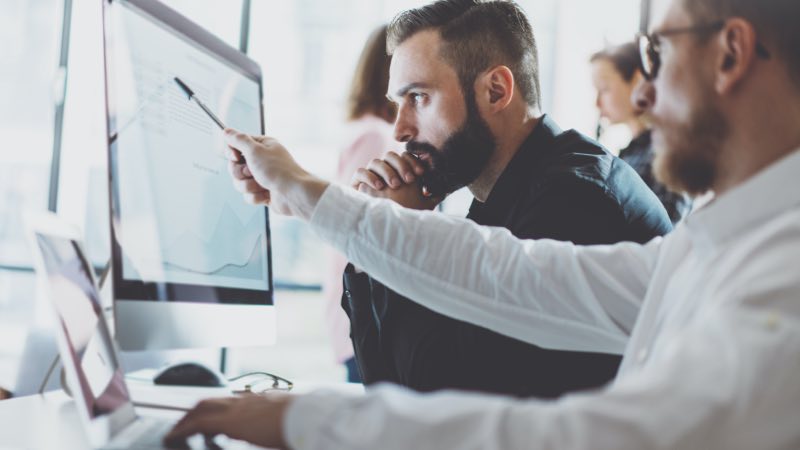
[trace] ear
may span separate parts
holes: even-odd
[[[501,65],[490,69],[481,76],[476,87],[477,97],[479,103],[484,103],[486,110],[492,113],[501,111],[509,105],[513,97],[515,84],[513,75],[510,69],[506,66]]]
[[[734,90],[751,69],[756,58],[757,39],[755,30],[749,22],[740,18],[732,18],[727,20],[725,26],[719,35],[718,44],[720,51],[716,66],[716,76],[715,89],[718,94],[727,94]]]

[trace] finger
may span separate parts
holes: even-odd
[[[363,168],[359,168],[354,174],[351,183],[351,187],[358,189],[360,184],[366,184],[372,187],[373,189],[380,190],[384,189],[386,185],[382,178],[373,172],[369,170]]]
[[[415,174],[418,175],[423,175],[427,169],[426,165],[418,157],[413,154],[405,151],[402,155],[403,159],[407,161],[412,167]]]
[[[252,194],[261,193],[267,190],[259,184],[252,178],[243,179],[233,180],[233,182],[235,189],[244,194]]]
[[[186,434],[188,429],[193,429],[197,421],[205,415],[213,413],[214,409],[218,407],[212,400],[203,400],[197,404],[181,418],[165,436],[164,441],[171,444],[175,444],[182,441],[185,442],[185,438],[192,434]]]
[[[397,171],[397,173],[408,183],[415,181],[415,170],[412,162],[418,162],[413,158],[406,158],[394,152],[389,152],[385,155],[384,160]]]
[[[222,447],[216,443],[214,439],[214,438],[218,435],[214,434],[205,433],[204,436],[204,442],[206,450],[222,450]]]
[[[166,437],[164,437],[163,442],[164,447],[169,449],[176,450],[190,450],[191,448],[185,438],[173,438],[169,439]]]
[[[245,163],[245,159],[240,151],[228,145],[228,150],[224,153],[228,160],[242,164]]]
[[[185,442],[187,438],[196,434],[201,433],[205,435],[216,435],[221,433],[222,420],[224,419],[224,414],[212,413],[207,413],[194,416],[192,419],[179,422],[172,430],[165,435],[163,440],[167,446],[169,446]]]
[[[244,196],[247,203],[255,205],[269,205],[271,201],[271,196],[269,191],[263,191],[265,192],[251,193],[245,194]]]
[[[208,413],[220,411],[227,407],[229,402],[222,398],[213,398],[209,399],[205,399],[200,401],[179,420],[176,424],[177,426],[187,421],[193,420],[197,417]]]
[[[224,133],[224,137],[228,145],[234,149],[244,154],[245,158],[253,153],[256,147],[262,143],[255,140],[252,136],[234,129],[226,128]]]
[[[360,183],[357,187],[356,189],[360,192],[368,194],[375,191],[374,190],[364,183]]]
[[[235,180],[241,180],[245,179],[252,178],[252,175],[249,170],[245,164],[239,164],[235,162],[230,161],[228,165],[229,172]]]
[[[368,164],[367,169],[368,169],[376,174],[384,180],[386,184],[394,188],[400,187],[403,183],[397,170],[384,160],[380,159],[374,159]]]

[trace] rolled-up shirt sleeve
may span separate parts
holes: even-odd
[[[474,222],[437,213],[408,210],[387,201],[377,200],[333,184],[323,194],[311,219],[312,228],[323,238],[345,253],[351,262],[368,270],[373,277],[397,292],[435,311],[541,347],[560,350],[622,353],[635,321],[659,255],[661,237],[645,245],[623,243],[611,246],[582,247],[550,240],[519,241],[507,229],[477,226]]]

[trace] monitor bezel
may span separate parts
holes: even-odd
[[[114,32],[110,24],[113,7],[125,7],[146,16],[155,23],[231,66],[235,70],[259,84],[259,110],[261,134],[264,132],[263,86],[261,69],[257,63],[209,32],[162,3],[150,0],[105,0],[103,4],[103,24],[106,113],[106,128],[108,159],[108,173],[112,276],[113,299],[151,302],[160,300],[172,303],[201,303],[227,305],[255,305],[274,306],[274,286],[273,282],[271,240],[268,208],[264,207],[267,254],[267,291],[262,290],[164,282],[148,282],[124,278],[122,249],[118,239],[117,227],[120,219],[120,204],[116,187],[118,143],[113,135],[115,129],[116,113],[112,74],[114,70],[112,51],[108,44]]]

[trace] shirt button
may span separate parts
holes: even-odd
[[[642,348],[637,352],[636,356],[636,360],[639,364],[644,363],[647,358],[649,354],[648,350],[646,348]]]

